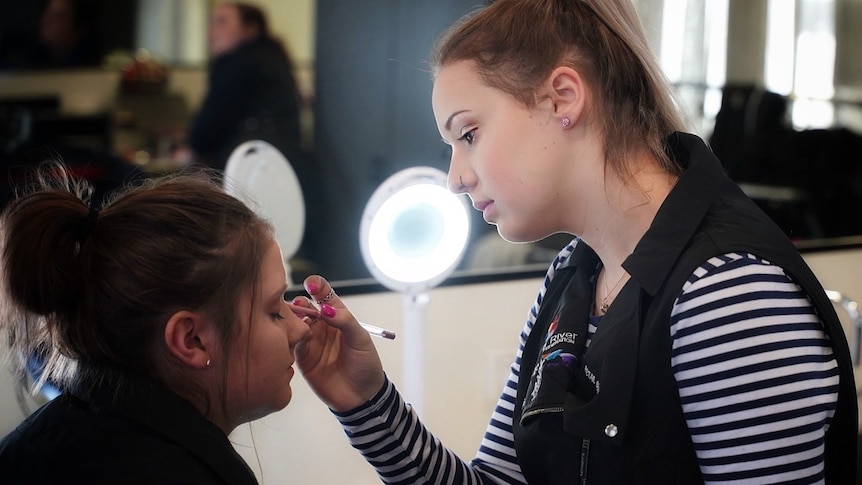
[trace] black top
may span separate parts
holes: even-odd
[[[102,385],[87,393],[64,393],[42,407],[0,441],[0,476],[4,483],[29,484],[85,483],[90,484],[257,484],[254,474],[233,448],[224,432],[202,416],[193,406],[150,379],[119,385]]]
[[[260,139],[270,143],[282,151],[299,175],[298,160],[301,156],[300,105],[299,92],[293,74],[291,62],[280,45],[268,38],[258,38],[242,44],[235,49],[215,58],[210,67],[208,90],[188,135],[188,144],[196,153],[197,161],[218,169],[224,169],[227,160],[234,148],[244,141]]]

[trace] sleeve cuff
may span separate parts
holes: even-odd
[[[379,415],[384,413],[386,409],[394,405],[397,400],[397,392],[393,383],[389,380],[387,376],[382,387],[370,400],[355,408],[344,412],[340,412],[330,409],[330,410],[342,424],[349,425],[353,422],[366,419],[373,415]]]

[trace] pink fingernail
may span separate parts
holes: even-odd
[[[330,317],[334,317],[336,313],[336,310],[332,307],[326,304],[322,304],[321,307],[321,311],[325,316]]]
[[[299,306],[306,301],[308,301],[303,297],[297,297],[292,300],[292,304],[295,305]]]
[[[309,283],[306,287],[308,293],[312,294],[316,292],[318,289],[319,288],[317,284],[313,283]]]

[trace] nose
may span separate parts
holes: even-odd
[[[475,175],[467,164],[463,162],[459,163],[456,158],[457,157],[454,148],[450,161],[449,169],[447,177],[447,186],[450,191],[457,194],[469,193],[469,189],[475,184]]]
[[[447,183],[448,189],[452,192],[456,194],[461,194],[466,192],[467,188],[463,182],[463,176],[457,175],[452,171],[450,171],[447,177]]]
[[[288,307],[286,315],[289,315],[287,319],[287,336],[291,347],[295,347],[299,343],[308,338],[311,334],[311,330],[308,324],[302,321],[300,316],[295,315]]]

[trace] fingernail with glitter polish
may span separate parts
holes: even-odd
[[[325,316],[330,317],[334,317],[336,313],[336,310],[332,307],[326,304],[322,304],[324,305],[321,305],[321,311]]]

